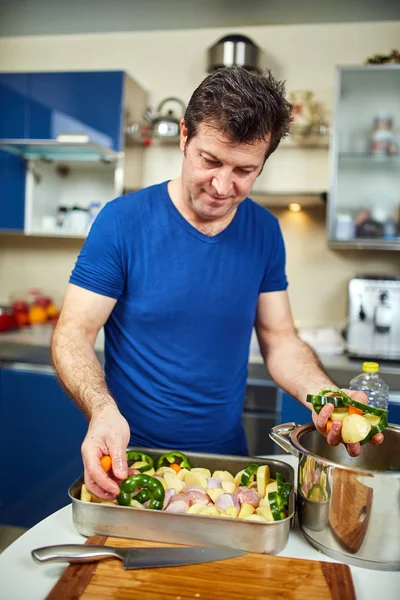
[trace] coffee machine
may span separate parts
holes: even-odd
[[[359,275],[349,281],[348,292],[348,316],[347,339],[347,351],[350,356],[375,359],[400,360],[400,276],[386,275]]]

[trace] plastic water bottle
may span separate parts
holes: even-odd
[[[364,362],[362,368],[363,372],[351,380],[349,386],[351,390],[359,390],[365,392],[368,397],[368,405],[379,408],[388,409],[389,395],[389,386],[379,375],[379,364],[374,362]]]

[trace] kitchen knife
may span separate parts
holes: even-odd
[[[115,557],[123,561],[124,569],[138,569],[189,565],[228,559],[245,555],[248,551],[223,547],[191,547],[173,548],[169,547],[137,548],[125,548],[94,545],[71,544],[69,545],[57,545],[44,547],[33,550],[31,554],[34,560],[39,563],[48,562],[67,562],[74,563],[99,561],[106,558]]]

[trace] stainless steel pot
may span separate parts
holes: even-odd
[[[379,446],[368,444],[363,446],[359,457],[351,458],[342,444],[337,447],[329,446],[326,439],[317,432],[312,424],[299,426],[294,423],[286,423],[273,428],[269,436],[284,450],[299,458],[297,489],[297,508],[299,524],[306,539],[314,546],[329,556],[344,562],[366,568],[382,570],[400,570],[400,426],[390,425],[385,431],[385,441]]]

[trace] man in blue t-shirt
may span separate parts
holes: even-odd
[[[285,99],[283,85],[270,77],[235,67],[221,69],[206,78],[193,93],[180,127],[180,146],[183,153],[182,176],[109,202],[98,215],[74,268],[52,344],[53,361],[62,383],[89,419],[89,429],[82,447],[86,487],[103,500],[115,497],[119,490],[117,483],[100,468],[101,456],[111,455],[114,477],[122,480],[127,474],[125,451],[128,444],[215,453],[248,454],[241,418],[245,394],[250,338],[254,325],[266,365],[275,382],[304,404],[306,396],[332,384],[311,349],[296,334],[288,301],[284,245],[278,221],[270,212],[247,198],[267,159],[287,133],[291,122],[291,106]],[[104,374],[94,352],[94,342],[101,326],[105,329],[105,370]],[[328,404],[314,421],[322,434],[333,407]],[[341,443],[341,423],[335,421],[328,436],[328,443]],[[358,444],[348,447],[355,456],[360,449]],[[363,394],[355,391],[353,395],[363,400]]]

